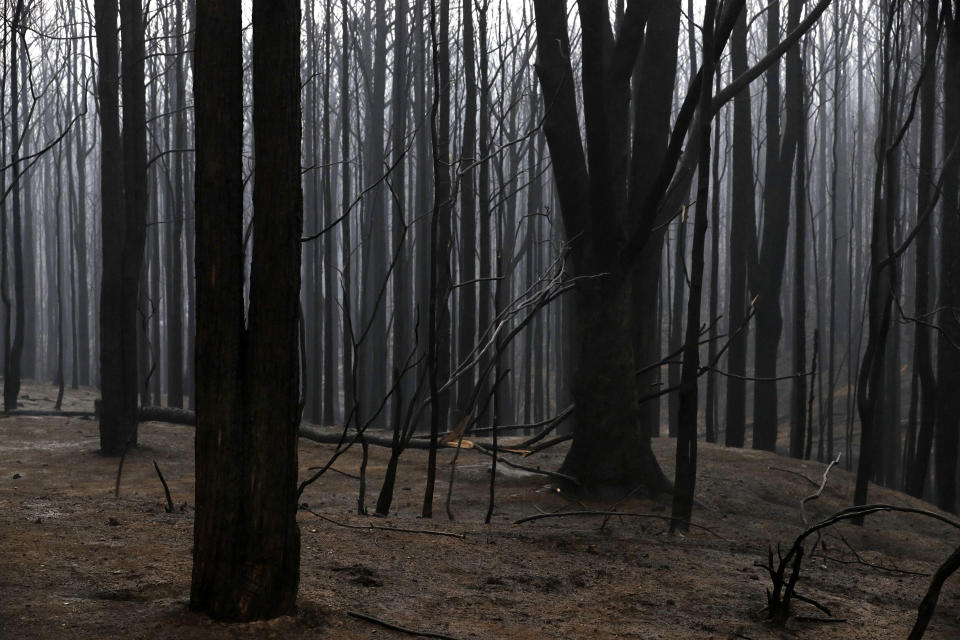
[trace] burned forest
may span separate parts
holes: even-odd
[[[446,639],[635,638],[960,638],[960,294],[960,0],[7,0],[0,21],[0,559],[0,638],[339,639],[425,637]]]

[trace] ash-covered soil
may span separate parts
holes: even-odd
[[[213,622],[188,610],[193,514],[193,429],[153,422],[141,425],[140,446],[126,457],[118,497],[114,493],[118,461],[98,455],[97,423],[76,417],[0,417],[0,639],[96,639],[410,638],[349,614],[355,612],[411,629],[465,639],[618,638],[905,638],[932,572],[960,542],[960,531],[930,519],[900,514],[872,515],[861,528],[847,523],[828,531],[814,556],[805,558],[799,590],[827,607],[839,622],[811,621],[823,613],[800,602],[784,629],[769,624],[763,611],[769,579],[755,564],[780,543],[786,550],[802,527],[799,500],[814,492],[825,465],[701,444],[694,521],[700,526],[681,536],[669,536],[667,521],[657,518],[563,517],[513,524],[524,516],[565,511],[606,510],[667,516],[670,500],[632,499],[611,505],[568,498],[549,485],[550,478],[499,466],[493,523],[483,524],[488,504],[490,458],[472,449],[459,452],[448,518],[446,504],[454,449],[442,451],[434,519],[419,519],[427,453],[414,449],[403,454],[392,514],[388,519],[357,515],[360,448],[348,452],[302,496],[311,511],[299,511],[302,539],[301,584],[298,615],[267,622],[239,625]],[[853,475],[838,467],[831,472],[822,498],[807,505],[808,519],[816,520],[852,503]],[[960,577],[947,582],[927,638],[960,638]],[[367,477],[367,508],[373,512],[389,451],[371,446]],[[301,440],[301,477],[327,462],[335,447]],[[24,406],[39,409],[52,408],[56,389],[27,384]],[[933,508],[899,493],[871,486],[871,501]],[[69,391],[64,409],[92,409],[93,390]],[[521,462],[556,470],[564,452],[559,447]],[[672,474],[673,440],[657,439],[654,447],[668,474]],[[168,514],[154,460],[167,478],[177,509]],[[458,536],[429,535],[420,530],[450,533]]]

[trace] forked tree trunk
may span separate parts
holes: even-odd
[[[299,580],[299,533],[296,522],[297,474],[297,430],[299,419],[299,368],[297,342],[300,281],[300,239],[302,224],[299,34],[300,12],[298,0],[255,1],[253,5],[254,43],[254,138],[256,172],[248,328],[244,330],[243,287],[241,7],[230,1],[198,3],[196,60],[198,273],[197,408],[197,498],[191,607],[217,618],[241,621],[276,617],[293,612]]]

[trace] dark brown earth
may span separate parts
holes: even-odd
[[[451,503],[453,522],[444,513],[452,450],[444,450],[434,520],[419,519],[426,452],[409,450],[402,458],[393,515],[385,519],[357,516],[358,481],[340,473],[328,473],[303,494],[308,507],[328,520],[301,510],[302,574],[298,616],[242,625],[215,623],[188,611],[193,511],[193,433],[191,428],[149,422],[141,426],[140,447],[126,457],[119,498],[113,495],[118,461],[99,456],[96,422],[77,418],[9,417],[0,422],[0,639],[182,638],[187,639],[332,638],[410,638],[347,614],[355,611],[410,628],[461,638],[840,638],[905,638],[927,585],[930,573],[960,542],[960,531],[918,516],[882,514],[869,518],[861,529],[847,523],[829,531],[815,557],[806,559],[799,588],[845,622],[822,623],[794,617],[781,629],[765,621],[766,572],[753,564],[765,558],[769,545],[789,544],[802,528],[799,500],[816,490],[824,465],[702,444],[694,519],[702,528],[671,538],[666,522],[659,519],[567,517],[514,525],[515,520],[533,514],[588,509],[667,515],[668,503],[635,498],[615,505],[577,502],[546,486],[547,477],[511,470],[498,475],[494,523],[485,526],[490,459],[473,450],[461,450]],[[960,638],[960,578],[948,582],[927,638]],[[808,518],[818,519],[851,503],[853,475],[839,468],[831,472],[823,498],[808,505]],[[385,449],[370,448],[367,506],[372,512],[387,459]],[[301,476],[327,461],[334,447],[301,441]],[[50,409],[56,389],[28,385],[25,406]],[[930,507],[902,494],[872,486],[872,501]],[[673,441],[657,439],[655,449],[668,474],[672,474]],[[563,453],[558,447],[523,463],[555,469]],[[177,509],[168,514],[153,460],[167,477]],[[339,458],[334,468],[352,475],[359,471],[359,449]],[[67,408],[92,408],[93,390],[68,393]],[[372,529],[368,525],[463,534],[461,538]],[[793,611],[799,616],[823,615],[800,602]]]

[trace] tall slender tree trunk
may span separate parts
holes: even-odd
[[[928,477],[936,414],[937,391],[932,359],[932,335],[926,322],[915,322],[913,365],[919,397],[919,406],[911,411],[920,418],[914,448],[912,433],[907,446],[916,452],[907,465],[906,491],[916,497],[922,497],[925,483]],[[917,224],[921,224],[919,218],[930,206],[934,181],[933,168],[935,143],[936,81],[935,66],[931,67],[921,89],[920,102],[920,129],[919,166],[917,180]],[[933,289],[931,282],[934,276],[931,263],[932,251],[932,219],[919,227],[916,238],[915,295],[915,317],[926,318],[930,311],[930,294]],[[940,41],[939,16],[939,0],[930,0],[926,9],[924,32],[924,58],[932,65]]]
[[[358,373],[361,392],[360,404],[364,421],[371,419],[386,394],[389,365],[385,355],[389,353],[387,346],[387,297],[378,295],[386,289],[387,267],[389,260],[387,241],[388,224],[386,190],[384,184],[378,184],[386,170],[384,159],[387,16],[385,0],[374,0],[375,27],[372,76],[373,80],[365,122],[363,186],[370,191],[362,201],[361,232],[363,247],[363,268],[361,273],[360,314],[363,330],[369,325],[365,341],[360,347]]]
[[[341,225],[342,275],[343,344],[342,377],[344,393],[344,422],[348,422],[353,412],[355,403],[354,359],[353,336],[354,329],[352,317],[352,258],[354,249],[351,239],[351,222],[348,216]],[[341,0],[342,26],[342,56],[340,74],[341,118],[341,206],[343,214],[347,213],[351,204],[352,190],[351,186],[352,180],[350,157],[350,86],[349,71],[351,44],[351,27],[349,19],[349,0]]]
[[[136,440],[137,424],[131,410],[136,408],[136,348],[129,349],[136,336],[136,319],[129,323],[121,312],[123,301],[122,279],[125,216],[124,211],[124,184],[121,172],[123,157],[120,132],[119,89],[119,46],[117,36],[118,8],[116,0],[96,0],[95,7],[99,77],[97,82],[101,136],[101,222],[102,276],[100,296],[100,370],[102,397],[100,428],[101,451],[108,455],[119,455]],[[134,390],[129,390],[129,380],[133,380]]]
[[[882,435],[882,399],[886,388],[884,377],[896,279],[896,263],[887,259],[893,250],[894,218],[898,201],[898,177],[893,159],[898,152],[893,141],[896,124],[894,117],[897,112],[895,101],[898,93],[893,69],[895,53],[892,32],[898,24],[897,13],[903,9],[887,2],[882,15],[885,26],[880,61],[880,119],[877,137],[876,155],[877,165],[874,175],[872,225],[870,245],[870,275],[867,300],[868,339],[860,367],[857,391],[857,405],[861,423],[861,437],[854,498],[854,505],[866,504],[868,483],[872,479],[882,446],[876,439]]]
[[[960,438],[960,398],[955,386],[956,380],[960,379],[960,327],[955,310],[960,301],[960,179],[955,164],[953,168],[948,168],[942,194],[943,199],[940,295],[938,321],[943,333],[938,340],[937,353],[938,388],[935,433],[935,471],[936,501],[940,508],[952,511],[956,509],[956,477],[958,442]],[[945,3],[946,16],[944,70],[944,148],[949,149],[957,142],[960,131],[960,3],[955,0]]]
[[[462,10],[463,38],[463,61],[465,76],[465,99],[463,133],[460,156],[460,200],[461,204],[460,219],[460,264],[459,279],[464,286],[459,287],[458,351],[460,362],[469,356],[476,341],[477,319],[477,305],[476,286],[473,282],[476,278],[476,254],[477,234],[476,229],[475,172],[472,166],[476,161],[477,111],[477,91],[475,41],[472,2],[464,2]],[[451,422],[455,425],[466,415],[470,408],[468,404],[472,394],[475,376],[472,369],[459,380]]]
[[[187,146],[185,48],[183,34],[186,29],[183,13],[183,3],[177,3],[173,44],[175,48],[174,67],[174,97],[173,146],[174,152],[172,160],[173,182],[172,220],[166,225],[168,230],[167,244],[169,271],[166,278],[167,288],[167,400],[168,406],[182,408],[184,403],[183,284],[183,256],[182,249],[184,220],[186,216],[184,175],[185,171],[184,154]]]
[[[753,432],[753,448],[772,451],[776,448],[778,432],[778,404],[776,376],[778,351],[782,329],[780,298],[786,256],[789,219],[790,188],[798,136],[799,120],[806,116],[800,111],[803,91],[799,49],[795,47],[787,54],[785,77],[787,87],[785,123],[782,127],[780,122],[781,92],[779,64],[772,65],[767,72],[766,121],[766,150],[764,190],[764,215],[755,295],[757,299],[755,350],[755,386]],[[767,12],[767,48],[774,48],[780,41],[779,5],[773,4]],[[799,0],[791,0],[788,6],[788,33],[799,24],[803,3]]]
[[[439,390],[439,386],[450,377],[451,334],[448,298],[452,280],[450,258],[452,225],[451,177],[449,168],[443,159],[449,157],[450,139],[450,117],[449,0],[439,0],[439,8],[432,4],[431,20],[434,45],[434,104],[432,113],[434,190],[434,206],[431,222],[431,273],[429,327],[430,393],[431,397],[430,446],[425,493],[422,511],[422,517],[431,517],[436,467],[436,445],[441,425],[446,424],[449,417],[450,394]]]
[[[335,248],[334,235],[332,231],[326,234],[324,241],[322,273],[325,279],[326,304],[323,310],[323,379],[322,402],[323,409],[321,420],[323,424],[330,425],[335,424],[336,406],[336,361],[335,326],[336,275],[334,257]],[[329,225],[334,218],[332,171],[331,166],[331,117],[330,88],[332,71],[330,50],[333,34],[332,16],[333,6],[332,0],[325,0],[324,11],[324,50],[322,126],[322,181],[325,221]]]
[[[746,91],[734,97],[732,157],[732,197],[729,247],[730,271],[728,302],[728,333],[731,337],[726,365],[730,375],[727,381],[726,423],[725,442],[727,446],[742,447],[745,441],[746,407],[746,384],[747,332],[745,327],[741,330],[748,311],[748,274],[756,261],[756,230],[753,174],[751,97]],[[747,34],[746,11],[737,18],[731,38],[731,73],[735,78],[747,70]]]
[[[4,411],[8,412],[16,409],[21,383],[21,361],[24,342],[25,302],[22,223],[21,200],[21,170],[19,158],[22,151],[20,147],[21,135],[19,120],[20,111],[19,86],[19,62],[17,50],[20,31],[23,27],[24,13],[24,0],[16,0],[10,30],[10,67],[12,151],[12,236],[14,283],[14,304],[13,337],[6,354],[4,372]]]
[[[806,287],[805,270],[806,248],[806,218],[808,214],[806,203],[807,175],[806,163],[807,135],[806,119],[798,123],[799,133],[797,151],[797,171],[794,181],[794,209],[795,213],[793,283],[793,311],[794,317],[792,355],[792,368],[794,377],[791,382],[790,441],[789,453],[792,457],[800,458],[804,457],[804,446],[806,439],[807,407],[806,342]],[[806,114],[806,103],[804,99],[801,113]]]
[[[698,390],[700,321],[704,267],[705,241],[708,224],[710,177],[710,147],[712,84],[714,73],[712,51],[717,0],[707,0],[704,16],[703,39],[703,76],[698,103],[699,116],[693,125],[699,127],[698,137],[693,138],[699,141],[697,200],[694,220],[689,295],[687,309],[687,322],[683,353],[683,365],[680,384],[675,478],[671,530],[688,531],[693,508],[697,463]]]

